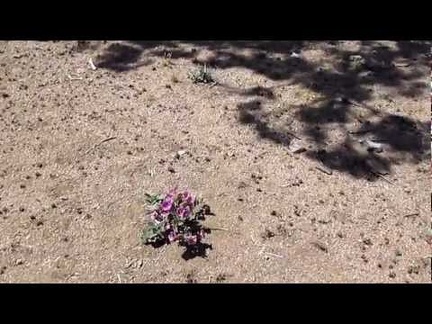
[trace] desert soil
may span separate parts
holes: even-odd
[[[0,282],[45,282],[174,283],[361,282],[410,283],[431,282],[430,101],[430,44],[426,42],[122,42],[108,41],[74,42],[0,41]],[[140,242],[140,233],[145,225],[145,194],[162,192],[174,186],[188,188],[202,197],[215,214],[204,221],[207,226],[217,228],[206,239],[212,246],[205,255],[185,260],[182,255],[184,249],[174,244],[155,249]],[[193,83],[189,74],[205,63],[216,82],[208,84]],[[372,140],[380,149],[366,146]],[[187,152],[176,158],[179,149]]]

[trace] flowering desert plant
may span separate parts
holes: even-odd
[[[200,244],[205,236],[209,231],[200,224],[200,220],[204,220],[206,215],[210,215],[210,209],[208,205],[203,205],[201,201],[189,191],[178,192],[177,189],[173,189],[164,195],[154,195],[146,194],[149,207],[149,220],[148,227],[142,232],[142,239],[145,244],[157,244],[172,243],[176,241],[182,246],[193,247]]]
[[[214,82],[214,79],[211,73],[208,69],[206,65],[205,65],[190,73],[189,74],[190,79],[192,79],[193,83],[210,83]]]

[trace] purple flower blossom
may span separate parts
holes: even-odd
[[[195,202],[195,198],[189,191],[185,191],[184,193],[183,191],[182,197],[183,202],[193,207]]]
[[[177,214],[179,218],[184,219],[188,218],[191,214],[191,210],[189,206],[182,206],[177,209]]]
[[[171,211],[174,201],[173,196],[169,195],[167,195],[160,205],[161,209],[163,212],[167,212]]]
[[[168,235],[168,239],[170,243],[171,243],[178,239],[178,234],[173,231],[170,231]]]

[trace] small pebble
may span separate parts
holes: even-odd
[[[364,238],[363,243],[369,246],[373,245],[372,244],[372,241],[368,238],[366,239],[365,240]]]
[[[175,173],[175,169],[174,168],[170,166],[169,168],[168,166],[168,171],[172,173]]]
[[[320,250],[324,252],[328,252],[328,249],[324,243],[320,242],[313,242],[312,244],[316,247],[320,249]]]

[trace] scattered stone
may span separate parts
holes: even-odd
[[[185,150],[179,150],[175,155],[176,158],[179,159],[180,159],[180,157],[187,153]]]
[[[408,269],[408,273],[411,274],[419,274],[420,270],[420,267],[418,266],[410,266]]]
[[[224,274],[219,274],[216,278],[216,282],[222,282],[226,280],[226,275]]]
[[[194,273],[192,272],[191,272],[187,274],[186,278],[186,282],[191,284],[192,283],[197,283],[197,281],[194,277]]]
[[[264,239],[268,239],[274,237],[275,235],[275,233],[270,230],[267,227],[264,232],[265,233],[262,233],[261,237]]]
[[[367,238],[368,239],[363,239],[363,243],[366,245],[370,246],[374,244],[372,243],[371,239]]]
[[[396,273],[393,271],[392,270],[389,274],[389,277],[393,279],[394,278],[396,277]]]
[[[300,140],[293,139],[290,143],[289,148],[290,152],[293,153],[297,154],[305,152],[306,150],[305,146],[304,146]]]
[[[366,139],[367,140],[360,140],[360,143],[366,146],[367,147],[367,151],[371,152],[375,152],[379,153],[383,152],[383,145],[380,143]]]
[[[21,265],[25,262],[21,259],[18,259],[15,261],[15,265]]]
[[[343,238],[344,237],[342,232],[338,232],[337,235],[339,238]]]
[[[317,241],[315,242],[313,242],[312,245],[313,245],[322,251],[327,253],[328,252],[328,248],[327,247],[324,243]]]
[[[175,173],[175,169],[174,168],[170,166],[169,168],[168,166],[168,171],[172,173]]]
[[[20,212],[24,212],[25,210],[25,208],[24,207],[20,207],[19,210]]]
[[[290,55],[291,58],[300,58],[301,56],[301,54],[296,52],[292,52]]]
[[[349,58],[349,62],[350,68],[355,70],[359,70],[364,67],[365,63],[366,65],[366,60],[360,55],[350,55]]]

